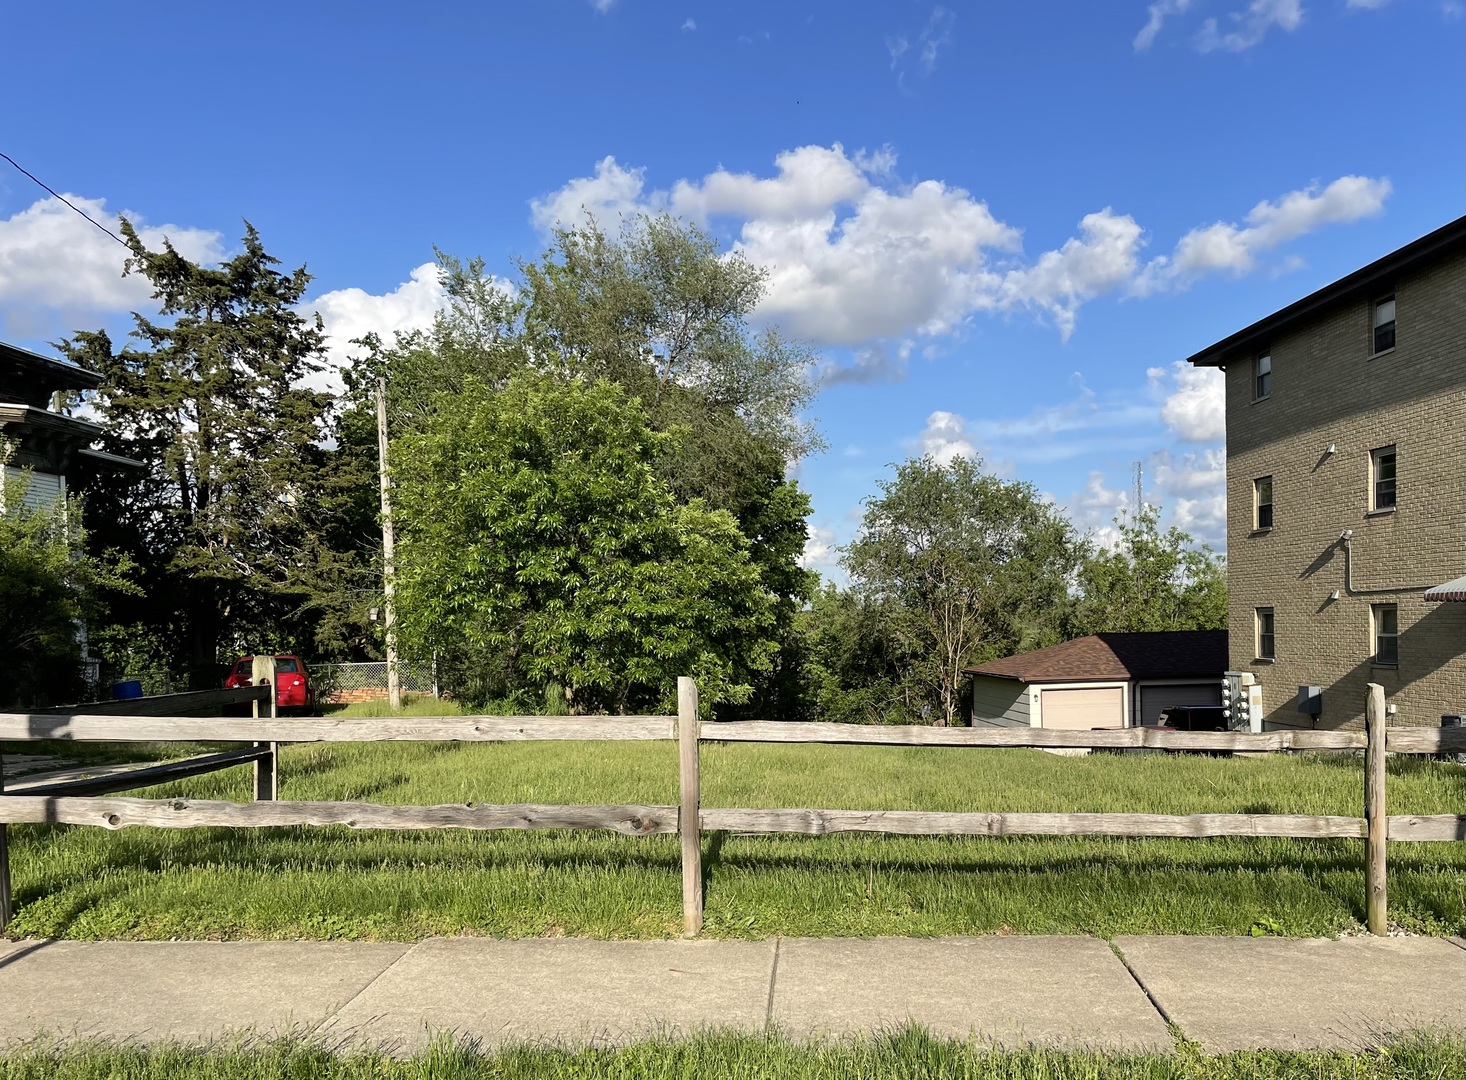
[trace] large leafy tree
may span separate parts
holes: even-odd
[[[1198,546],[1190,535],[1175,526],[1162,530],[1159,524],[1160,507],[1144,505],[1135,516],[1116,518],[1118,541],[1112,546],[1097,546],[1085,556],[1078,573],[1080,599],[1075,611],[1075,630],[1079,635],[1106,632],[1224,629],[1227,618],[1225,559],[1204,546]]]
[[[1005,481],[983,470],[978,460],[960,457],[945,466],[928,456],[904,462],[867,505],[859,536],[847,548],[841,561],[862,601],[881,613],[882,631],[906,659],[904,677],[919,711],[940,724],[952,724],[959,715],[963,668],[986,659],[1056,641],[1081,547],[1070,522],[1029,484]]]
[[[763,290],[764,274],[737,254],[722,253],[709,235],[669,217],[635,218],[614,236],[594,225],[559,231],[542,257],[523,263],[512,289],[486,274],[483,263],[438,255],[449,304],[428,330],[398,336],[392,343],[364,339],[358,361],[347,371],[348,408],[343,412],[340,443],[365,461],[369,446],[350,432],[367,430],[376,380],[387,379],[393,437],[421,431],[470,378],[501,388],[517,373],[612,383],[640,403],[651,429],[675,437],[664,441],[651,467],[676,500],[731,513],[772,603],[778,652],[767,667],[756,674],[743,714],[793,714],[801,695],[795,615],[813,589],[816,576],[800,567],[809,498],[787,474],[789,463],[820,445],[802,413],[813,395],[812,354],[773,331],[753,332],[748,321]]]
[[[464,646],[495,659],[506,689],[555,690],[577,711],[616,711],[670,704],[678,674],[697,677],[705,704],[746,701],[774,653],[772,602],[733,517],[698,500],[679,504],[656,471],[670,439],[651,430],[641,405],[612,383],[525,373],[493,389],[470,376],[457,394],[444,396],[420,428],[393,443],[403,639],[410,648],[455,652]]]
[[[309,645],[321,598],[334,594],[326,579],[346,569],[331,556],[318,518],[322,423],[330,398],[305,384],[321,365],[322,327],[296,311],[310,279],[304,268],[282,274],[253,227],[247,225],[240,253],[217,267],[200,266],[165,242],[162,251],[149,250],[128,221],[121,224],[130,252],[126,272],[143,275],[152,286],[160,317],[135,314],[130,343],[116,350],[106,332],[82,333],[62,345],[69,358],[104,374],[93,404],[107,427],[110,448],[146,463],[142,480],[96,492],[97,538],[103,544],[124,546],[143,570],[149,595],[166,598],[166,611],[158,611],[181,641],[196,680],[209,678],[223,648]]]

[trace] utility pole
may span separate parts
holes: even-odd
[[[382,525],[384,623],[389,707],[396,712],[401,706],[401,694],[397,660],[394,601],[395,542],[391,511],[390,484],[388,466],[388,447],[386,385],[384,378],[379,378],[377,384],[377,423],[378,431],[380,498]]]

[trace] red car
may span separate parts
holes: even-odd
[[[288,710],[308,715],[317,715],[319,711],[317,692],[304,662],[298,656],[284,654],[275,656],[276,678],[276,699],[277,711],[282,713]],[[251,685],[254,656],[243,656],[236,661],[224,683],[226,689]]]

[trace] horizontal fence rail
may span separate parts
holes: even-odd
[[[124,718],[99,715],[50,716],[39,714],[0,714],[0,741],[50,740],[123,742],[199,741],[203,742],[262,741],[301,743],[329,742],[436,741],[494,742],[558,740],[671,740],[677,738],[675,716],[567,717],[522,716],[516,717],[469,716],[353,718],[143,717]]]
[[[411,830],[451,828],[473,830],[608,829],[633,837],[678,832],[678,808],[673,806],[621,805],[513,805],[453,804],[433,806],[398,806],[356,802],[280,801],[241,803],[214,800],[111,798],[50,798],[9,794],[0,801],[0,819],[11,823],[89,825],[116,830],[136,826],[167,828],[225,827],[340,826],[356,829]]]
[[[354,718],[194,717],[76,713],[0,714],[0,741],[207,742],[253,744],[244,748],[76,779],[38,777],[0,789],[0,927],[9,912],[3,844],[5,823],[167,828],[317,826],[396,830],[435,829],[499,830],[600,829],[635,837],[679,833],[682,838],[685,928],[690,935],[702,927],[701,831],[819,836],[846,833],[958,836],[1275,837],[1367,840],[1368,923],[1372,932],[1384,933],[1385,841],[1466,841],[1466,815],[1384,815],[1385,753],[1429,754],[1466,751],[1466,729],[1386,728],[1382,688],[1371,684],[1366,731],[1183,732],[1141,728],[1077,731],[1014,727],[947,728],[783,722],[699,722],[696,684],[681,679],[678,716],[585,717],[483,716]],[[789,808],[712,808],[700,806],[699,745],[704,742],[1220,752],[1365,751],[1364,817],[1287,814],[1197,814],[948,812]],[[678,741],[680,805],[486,805],[396,806],[357,802],[277,801],[273,776],[263,781],[262,767],[277,768],[276,743],[417,741],[508,742],[543,740]],[[97,797],[248,762],[256,768],[255,802]],[[243,700],[266,701],[269,687],[254,687]]]

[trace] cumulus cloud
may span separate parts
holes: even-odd
[[[43,308],[75,317],[143,308],[150,304],[151,287],[141,275],[121,276],[128,250],[55,197],[47,197],[0,221],[0,309],[9,321],[36,315],[26,309]],[[133,211],[123,211],[149,248],[160,249],[167,239],[186,257],[202,263],[215,263],[224,257],[222,234],[211,230],[167,224],[152,227]],[[105,200],[69,194],[65,197],[92,218],[116,230],[116,215],[107,209]]]
[[[832,569],[838,566],[839,554],[836,534],[832,529],[812,524],[806,524],[807,536],[803,552],[799,559],[799,565],[805,569]]]
[[[574,226],[593,219],[609,228],[614,228],[622,216],[662,209],[642,201],[645,169],[625,169],[611,155],[596,163],[594,176],[575,178],[549,196],[531,201],[531,221],[542,231],[547,232],[557,226]]]
[[[1172,522],[1202,542],[1217,547],[1225,546],[1226,506],[1226,458],[1224,448],[1213,448],[1176,455],[1169,451],[1161,451],[1151,457],[1153,487],[1159,502],[1170,507]]]
[[[929,415],[925,428],[918,438],[919,453],[931,456],[939,465],[949,465],[958,457],[978,457],[978,449],[967,433],[967,421],[961,416],[951,412],[938,410]]]
[[[447,294],[439,279],[437,265],[429,261],[414,269],[408,280],[384,294],[372,294],[355,287],[333,290],[303,304],[302,309],[320,313],[327,337],[326,369],[311,380],[319,388],[337,391],[341,385],[339,371],[356,349],[349,342],[373,332],[390,344],[396,333],[428,328],[437,312],[447,305]]]
[[[888,341],[907,348],[914,339],[948,334],[979,312],[1033,311],[1053,322],[1065,339],[1074,332],[1081,306],[1105,294],[1140,295],[1186,286],[1205,273],[1252,271],[1262,255],[1314,229],[1378,212],[1391,189],[1388,180],[1351,176],[1258,203],[1241,224],[1220,222],[1186,233],[1171,254],[1140,262],[1148,238],[1135,218],[1107,207],[1082,218],[1075,236],[1026,260],[1020,229],[997,218],[986,203],[963,188],[932,179],[903,182],[895,177],[896,154],[889,148],[848,153],[840,144],[785,150],[775,158],[773,176],[718,169],[699,179],[679,179],[668,189],[648,189],[644,169],[627,167],[608,156],[597,163],[593,173],[531,202],[531,219],[542,231],[593,217],[609,229],[639,213],[666,211],[699,222],[731,219],[736,228],[734,248],[767,271],[767,288],[757,316],[818,345],[861,347]]]
[[[615,5],[618,0],[588,0],[591,6],[600,14],[607,14]]]
[[[1184,13],[1191,7],[1193,0],[1159,0],[1148,7],[1148,20],[1136,36],[1132,44],[1136,51],[1146,51],[1152,46],[1164,23],[1170,16]]]
[[[1225,438],[1224,376],[1218,369],[1207,367],[1199,368],[1181,361],[1175,361],[1170,368],[1151,368],[1146,373],[1153,386],[1165,394],[1160,414],[1167,427],[1181,440],[1189,442],[1217,442]]]
[[[1218,19],[1210,18],[1205,21],[1196,41],[1196,48],[1201,52],[1220,51],[1239,52],[1251,48],[1261,42],[1274,25],[1288,32],[1295,30],[1302,24],[1303,12],[1301,0],[1252,0],[1246,10],[1229,14],[1228,25],[1232,28],[1225,32],[1219,30]]]
[[[1193,229],[1180,238],[1172,255],[1155,258],[1136,281],[1135,291],[1142,294],[1153,289],[1181,285],[1210,272],[1246,273],[1255,269],[1258,255],[1327,225],[1351,222],[1380,213],[1393,187],[1388,179],[1346,175],[1321,188],[1315,185],[1286,194],[1276,202],[1262,200],[1247,214],[1245,227],[1224,221]]]
[[[697,30],[697,22],[689,16],[681,26],[681,30],[685,32]]]
[[[1099,295],[1119,288],[1134,276],[1138,267],[1138,252],[1143,243],[1141,227],[1129,215],[1118,215],[1107,207],[1101,211],[1087,215],[1080,222],[1080,237],[1068,239],[1059,249],[1043,253],[1031,267],[1009,271],[1003,280],[1002,295],[1006,306],[1028,305],[1042,309],[1050,314],[1064,339],[1068,339],[1074,330],[1078,309],[1085,303]]]

